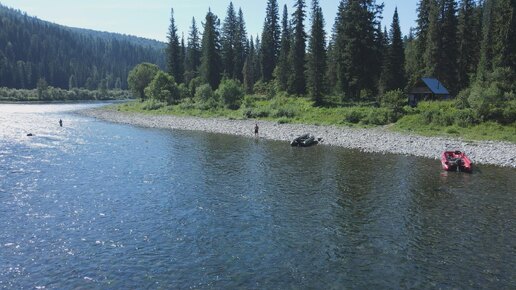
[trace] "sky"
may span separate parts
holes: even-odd
[[[196,19],[198,29],[202,32],[202,23],[209,9],[223,21],[226,15],[227,8],[231,0],[172,0],[168,1],[160,0],[0,0],[3,5],[20,10],[40,19],[67,26],[133,35],[166,42],[172,7],[174,10],[174,17],[179,35],[184,34],[186,39],[192,23],[192,16]],[[415,26],[417,0],[383,0],[384,6],[382,25],[389,29],[395,7],[398,7],[401,28],[403,35],[407,35],[411,27]],[[232,0],[236,12],[240,7],[243,13],[248,35],[261,35],[264,21],[267,0]],[[326,24],[327,36],[331,33],[337,11],[339,0],[320,0]],[[283,7],[286,3],[289,15],[294,11],[295,0],[278,0],[280,19],[283,12]],[[306,4],[309,8],[312,0],[306,0]],[[304,23],[308,32],[309,21]],[[382,0],[377,0],[378,4]]]

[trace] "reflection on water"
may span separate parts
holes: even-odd
[[[0,105],[0,288],[224,288],[282,289],[299,288],[511,288],[516,284],[515,269],[515,170],[485,166],[470,174],[441,171],[438,161],[395,155],[365,154],[357,151],[319,146],[311,148],[292,148],[285,143],[205,133],[146,129],[106,123],[74,115],[73,110],[92,105]],[[63,128],[59,127],[58,119],[64,119]]]

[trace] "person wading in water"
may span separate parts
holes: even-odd
[[[63,123],[61,118],[59,121],[59,123],[60,127],[64,126],[62,125]]]

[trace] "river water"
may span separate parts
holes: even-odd
[[[367,154],[352,150],[322,146],[307,148],[290,148],[289,143],[197,132],[150,129],[108,123],[74,114],[75,110],[93,107],[100,104],[41,104],[37,105],[3,104],[0,108],[0,289],[140,289],[144,288],[179,289],[333,289],[466,288],[513,289],[516,285],[516,170],[491,166],[478,166],[472,174],[441,171],[439,161],[398,155]],[[63,119],[63,127],[59,127],[58,119]]]

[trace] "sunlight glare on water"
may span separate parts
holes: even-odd
[[[314,289],[469,288],[510,289],[516,285],[515,169],[479,166],[473,174],[441,172],[439,161],[392,154],[372,154],[332,147],[292,148],[289,143],[198,132],[148,129],[105,122],[75,114],[76,110],[94,107],[102,104],[0,104],[0,289],[53,288],[139,289],[144,288],[195,289]]]

